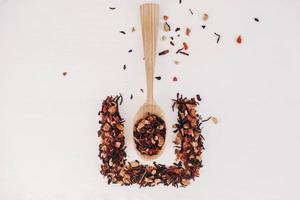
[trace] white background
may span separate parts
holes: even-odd
[[[106,179],[99,174],[98,144],[97,131],[99,127],[97,113],[104,98],[108,95],[122,93],[125,99],[121,111],[126,121],[126,131],[129,138],[133,115],[146,97],[138,90],[145,87],[142,47],[138,7],[143,1],[89,0],[0,0],[0,200],[67,199],[83,199],[87,200],[104,199],[200,199],[204,200],[219,199],[225,200],[256,199],[269,200],[286,199],[295,200],[300,198],[299,190],[300,180],[299,163],[300,141],[299,115],[300,109],[299,80],[300,70],[300,1],[294,0],[225,0],[196,1],[186,0],[180,5],[174,0],[157,1],[161,6],[161,15],[169,15],[171,26],[190,27],[192,31],[190,38],[180,37],[190,44],[190,58],[172,53],[157,58],[156,75],[162,75],[162,81],[155,80],[155,93],[157,101],[167,113],[169,128],[176,119],[176,113],[171,112],[171,100],[178,91],[189,97],[200,94],[203,100],[198,111],[205,117],[212,115],[219,117],[219,124],[205,123],[203,131],[205,138],[204,167],[199,178],[186,189],[160,186],[152,188],[124,187],[106,184]],[[159,158],[159,162],[170,163],[174,160],[172,144],[175,135],[169,129],[166,152]],[[132,146],[132,141],[128,139],[128,159],[138,158]],[[158,39],[158,51],[169,48],[169,44]],[[240,46],[234,41],[240,33],[244,39]],[[201,17],[204,12],[209,13],[209,21],[203,22]],[[220,33],[221,37],[218,45],[214,32]],[[176,58],[182,62],[177,67],[173,62]],[[178,82],[171,82],[173,76],[178,76]],[[129,33],[132,26],[138,30],[134,33]],[[119,30],[125,30],[128,34],[120,35]],[[253,21],[254,17],[260,19],[260,23]],[[128,65],[125,72],[122,68],[124,64]],[[64,71],[68,72],[68,76],[61,76]],[[189,13],[188,8],[193,10],[194,16]],[[109,11],[108,6],[118,7]],[[207,28],[203,30],[201,24],[206,24]],[[129,100],[131,92],[135,98]],[[126,52],[132,48],[134,53]],[[159,38],[163,35],[160,28]]]

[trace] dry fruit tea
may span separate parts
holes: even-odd
[[[166,125],[164,121],[159,117],[155,115],[148,113],[148,115],[144,118],[140,120],[135,124],[134,129],[134,139],[136,146],[137,149],[141,154],[149,156],[157,155],[159,153],[163,146],[165,142],[166,132]]]
[[[203,144],[204,139],[201,132],[202,128],[201,126],[204,121],[197,113],[196,108],[201,100],[199,95],[192,99],[185,98],[178,94],[176,99],[174,99],[173,109],[178,108],[178,117],[177,122],[173,127],[175,128],[174,133],[176,134],[175,143],[175,149],[176,161],[172,165],[168,166],[154,162],[153,165],[141,165],[138,160],[128,162],[126,159],[124,129],[124,121],[121,117],[119,111],[119,106],[122,102],[122,96],[108,97],[103,101],[101,111],[99,112],[101,128],[97,134],[101,138],[99,148],[99,156],[102,162],[100,171],[108,180],[108,184],[113,183],[115,184],[126,185],[138,184],[142,187],[154,186],[160,184],[168,186],[171,185],[176,187],[180,186],[184,187],[190,184],[190,182],[200,175],[200,169],[202,166],[202,160],[201,156],[204,149]]]

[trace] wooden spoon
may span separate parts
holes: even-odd
[[[147,117],[145,116],[149,113],[156,115],[165,121],[165,116],[162,110],[156,103],[153,96],[153,86],[154,70],[156,51],[157,34],[158,28],[159,5],[150,3],[146,4],[142,4],[140,7],[141,20],[142,32],[143,42],[144,48],[145,66],[147,85],[147,97],[146,101],[139,109],[136,114],[134,118],[134,125],[141,119]],[[162,148],[157,155],[149,156],[141,154],[138,152],[141,157],[148,159],[153,159],[158,157],[161,153],[163,149]]]

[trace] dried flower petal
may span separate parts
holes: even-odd
[[[242,43],[242,39],[241,35],[239,35],[236,40],[237,43],[240,44]]]
[[[190,28],[186,28],[186,35],[189,36],[191,32],[191,29]]]

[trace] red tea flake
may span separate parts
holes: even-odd
[[[66,76],[67,74],[67,72],[63,72],[63,76]]]
[[[186,50],[189,48],[186,42],[183,42],[183,49]]]
[[[240,44],[242,43],[242,39],[241,35],[239,35],[236,40],[237,43]]]
[[[135,27],[132,27],[131,32],[135,32],[136,31]]]
[[[204,13],[202,19],[204,20],[202,21],[207,21],[209,17],[207,13]]]
[[[172,79],[172,81],[176,82],[177,81],[178,81],[177,77],[175,75]]]
[[[186,35],[189,36],[191,32],[191,29],[190,28],[186,28]]]
[[[169,53],[169,50],[165,50],[163,51],[158,54],[159,56],[164,55]]]
[[[163,18],[166,22],[169,18],[168,16],[164,15]]]

